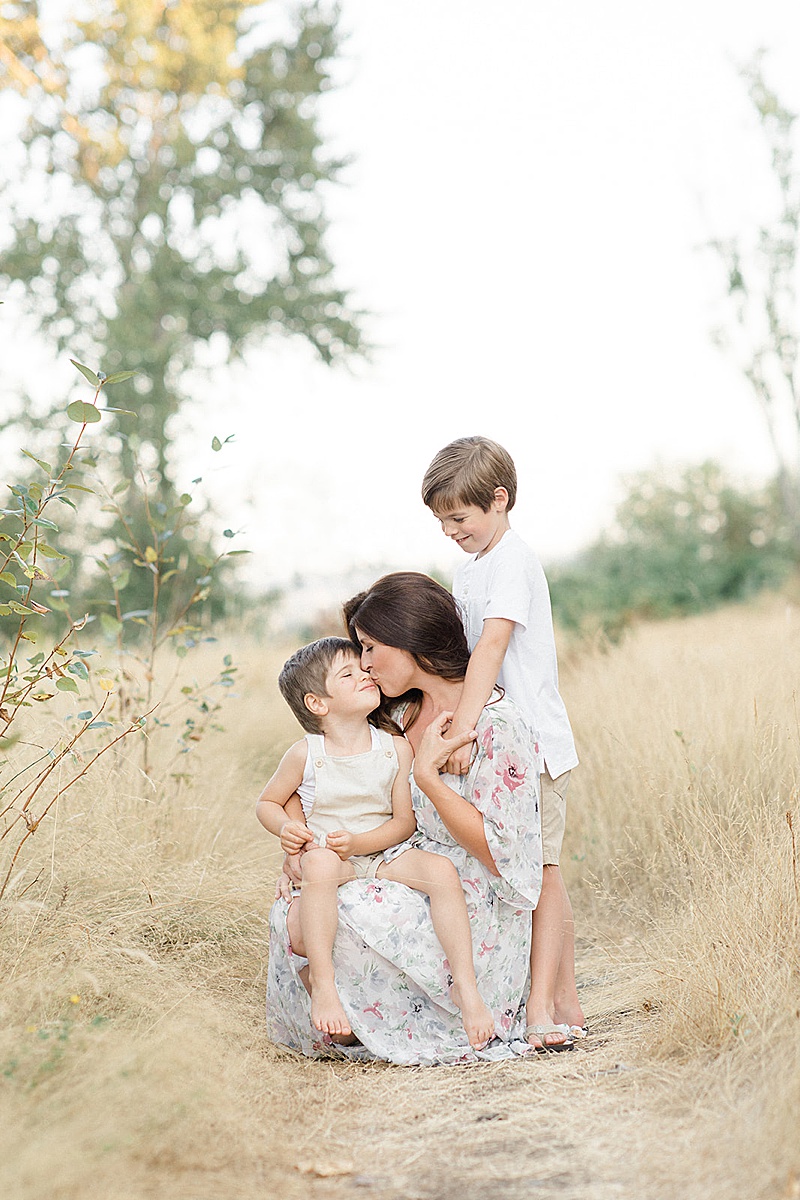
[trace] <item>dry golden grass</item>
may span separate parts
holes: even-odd
[[[273,684],[282,649],[248,642],[234,651],[243,675],[223,719],[228,731],[197,747],[192,784],[143,777],[131,742],[61,803],[53,820],[43,823],[1,915],[0,941],[0,1195],[11,1200],[232,1200],[260,1197],[489,1198],[545,1197],[728,1200],[800,1196],[800,960],[796,850],[786,812],[799,833],[797,682],[800,678],[800,611],[773,600],[693,620],[641,627],[608,652],[577,646],[563,655],[562,682],[583,761],[573,780],[565,868],[578,923],[578,971],[593,1036],[572,1054],[471,1069],[414,1069],[307,1062],[268,1044],[263,1023],[267,914],[279,857],[276,844],[255,822],[252,801],[296,729]],[[155,756],[166,763],[172,750],[154,745]]]

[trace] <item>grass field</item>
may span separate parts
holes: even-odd
[[[0,913],[0,1195],[9,1200],[249,1200],[256,1197],[493,1198],[525,1197],[748,1200],[800,1198],[800,909],[798,901],[800,608],[775,597],[750,607],[632,630],[619,646],[563,645],[562,684],[583,762],[573,777],[564,868],[576,912],[579,979],[593,1034],[575,1053],[474,1068],[412,1069],[303,1061],[267,1043],[263,1023],[268,911],[280,853],[254,817],[254,798],[296,729],[273,684],[284,648],[220,638],[242,667],[240,683],[225,710],[226,731],[197,746],[191,783],[142,774],[132,742],[114,762],[105,758],[38,831]]]

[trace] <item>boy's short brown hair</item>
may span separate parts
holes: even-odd
[[[320,720],[305,706],[305,696],[309,694],[324,697],[328,696],[326,689],[327,676],[339,655],[348,654],[358,658],[358,648],[348,639],[332,636],[317,640],[297,650],[285,663],[279,675],[278,684],[282,694],[300,724],[307,732],[321,734],[323,730]]]
[[[495,488],[504,487],[508,493],[507,512],[512,509],[516,499],[517,481],[515,466],[511,457],[503,447],[490,439],[478,435],[454,440],[437,453],[424,475],[422,486],[422,498],[428,508],[441,510],[460,504],[474,505],[487,513],[493,504]]]

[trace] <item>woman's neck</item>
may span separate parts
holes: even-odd
[[[408,739],[415,751],[428,725],[443,711],[456,711],[463,688],[463,680],[454,681],[444,679],[423,672],[415,685],[422,693],[422,704],[419,714],[407,734]]]
[[[443,711],[457,708],[463,688],[463,680],[456,681],[443,679],[437,676],[425,674],[419,686],[423,694],[423,708],[432,710],[432,717]]]

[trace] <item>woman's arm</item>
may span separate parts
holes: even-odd
[[[499,874],[486,838],[483,814],[443,781],[439,772],[453,751],[475,739],[475,729],[446,739],[442,732],[452,718],[453,713],[443,712],[431,723],[421,739],[414,762],[414,776],[417,784],[430,800],[452,837],[494,875]]]

